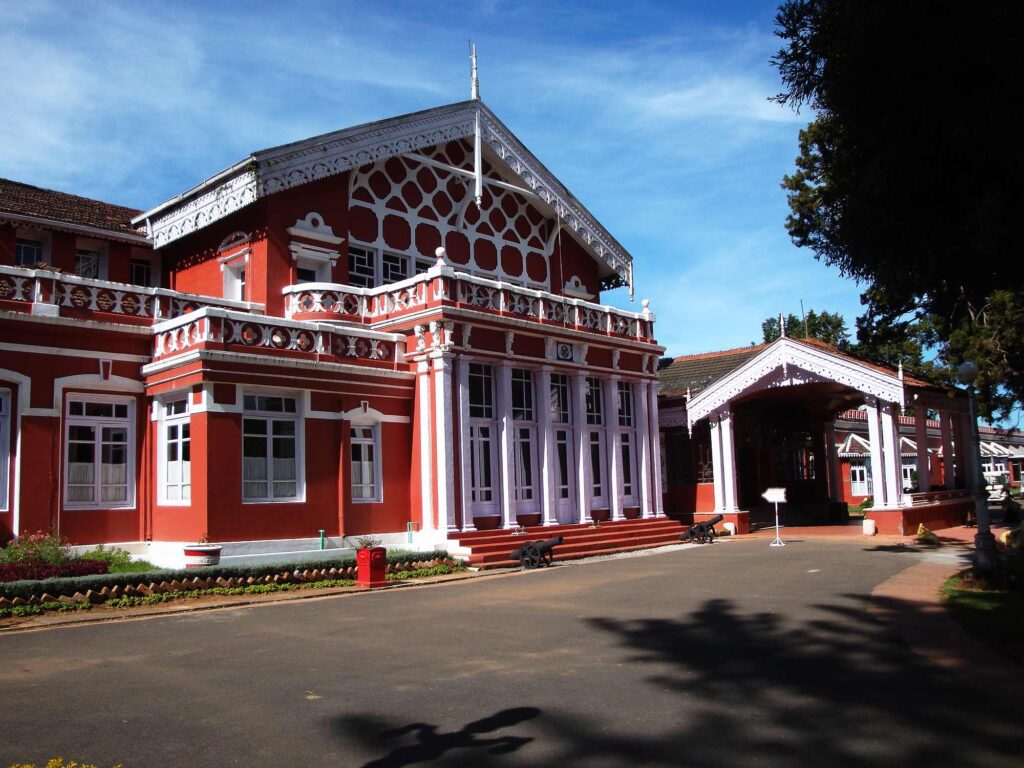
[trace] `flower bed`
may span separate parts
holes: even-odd
[[[26,581],[30,580],[37,581],[59,578],[106,574],[108,570],[108,563],[96,560],[71,560],[67,562],[56,564],[33,562],[0,563],[0,582]]]
[[[224,588],[242,588],[262,584],[298,584],[328,580],[342,580],[355,578],[356,565],[354,557],[340,560],[314,561],[296,564],[266,564],[219,566],[185,569],[152,571],[144,574],[121,573],[0,583],[0,610],[51,603],[80,603],[101,604],[124,597]],[[451,559],[443,552],[416,552],[389,555],[387,569],[388,573],[411,572],[443,565],[452,568],[461,567],[461,563]]]

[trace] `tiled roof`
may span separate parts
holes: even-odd
[[[131,225],[130,220],[139,214],[139,210],[52,190],[45,189],[7,179],[0,178],[0,215],[8,213],[39,218],[76,225],[91,227],[118,233],[139,236],[140,232]]]
[[[685,395],[688,388],[693,395],[742,365],[765,349],[769,345],[764,344],[734,349],[676,357],[670,364],[658,372],[660,395]]]

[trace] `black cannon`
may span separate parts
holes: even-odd
[[[523,568],[533,568],[552,565],[554,547],[564,543],[563,537],[559,536],[554,538],[541,541],[527,541],[509,555],[510,559],[521,562]]]
[[[679,536],[679,540],[685,542],[693,542],[701,544],[713,543],[717,536],[715,525],[723,520],[723,515],[718,515],[708,520],[693,525],[690,529]]]

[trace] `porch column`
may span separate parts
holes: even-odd
[[[435,415],[437,463],[438,470],[435,479],[437,487],[438,509],[438,531],[453,531],[458,530],[455,520],[455,491],[453,479],[455,473],[447,471],[454,466],[454,441],[455,415],[453,411],[453,402],[452,353],[440,352],[433,360],[436,407]]]
[[[419,418],[420,485],[420,492],[422,511],[422,527],[427,530],[436,530],[433,513],[433,462],[432,449],[434,445],[431,424],[431,387],[430,364],[426,359],[417,362],[417,391]]]
[[[647,381],[642,381],[636,384],[636,442],[638,453],[641,517],[648,518],[655,516],[656,512],[652,503],[651,480],[651,447],[650,424],[648,413],[648,391],[651,384]]]
[[[886,507],[895,508],[900,506],[902,494],[902,478],[897,405],[887,402],[882,404],[881,411],[881,426],[884,456],[886,495]]]
[[[870,396],[865,399],[868,424],[871,464],[871,486],[875,507],[886,507],[886,485],[884,481],[885,473],[882,449],[882,440],[880,432],[878,405],[877,398]]]
[[[735,445],[733,423],[733,418],[730,410],[726,408],[720,413],[720,432],[722,444],[721,452],[722,456],[725,511],[734,512],[738,511],[738,491],[735,455]]]
[[[664,517],[664,502],[662,488],[660,441],[660,429],[658,407],[658,383],[656,379],[649,383],[648,392],[648,423],[650,447],[652,458],[652,487],[653,508],[655,517]]]
[[[623,509],[623,476],[621,446],[621,434],[618,413],[618,377],[612,376],[602,382],[605,403],[606,423],[606,440],[608,453],[609,483],[608,492],[609,496],[610,520],[624,520]]]
[[[921,492],[930,491],[929,462],[927,431],[927,410],[922,406],[914,405],[915,437],[917,445],[917,464],[918,486]]]
[[[839,462],[836,443],[835,424],[833,419],[826,423],[824,430],[826,465],[830,499],[835,502],[842,501],[842,487],[839,469]]]
[[[725,507],[725,475],[721,441],[721,434],[718,413],[709,416],[710,426],[710,436],[712,456],[713,481],[715,505],[715,513],[721,513],[727,511]]]
[[[542,366],[537,373],[537,382],[538,430],[540,443],[542,523],[547,526],[557,524],[556,508],[556,472],[557,464],[551,408],[551,366]]]
[[[580,372],[572,376],[572,417],[577,459],[577,489],[576,497],[578,508],[578,520],[581,525],[592,522],[590,514],[592,490],[592,477],[588,431],[586,427],[586,400],[587,378],[586,373]]]
[[[499,457],[500,505],[503,527],[507,529],[516,525],[514,477],[514,453],[512,411],[511,406],[511,362],[502,361],[495,364],[496,380],[496,402],[499,437]]]
[[[939,411],[939,416],[942,451],[942,474],[943,484],[946,490],[952,490],[956,484],[956,480],[954,472],[954,458],[950,414],[945,411]]]
[[[463,357],[459,357],[456,362],[457,368],[458,418],[459,429],[461,509],[462,519],[462,531],[475,531],[472,507],[472,468],[469,414],[469,361]]]

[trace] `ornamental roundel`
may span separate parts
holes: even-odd
[[[353,244],[364,244],[390,252],[433,260],[436,247],[444,245],[450,263],[466,266],[469,271],[521,283],[536,288],[550,288],[547,245],[553,225],[523,195],[485,183],[480,208],[476,207],[472,178],[402,157],[392,157],[353,171],[350,199],[351,215],[350,233]],[[423,155],[444,164],[472,171],[473,163],[472,145],[466,140],[458,140],[422,151]],[[502,182],[503,179],[485,159],[484,176]]]

